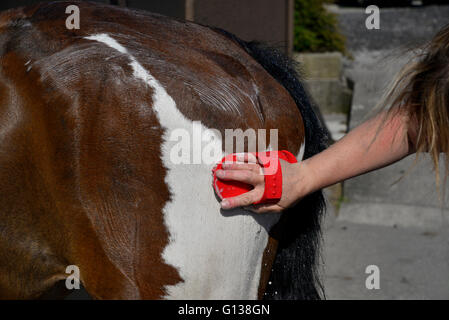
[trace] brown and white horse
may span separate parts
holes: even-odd
[[[223,213],[211,187],[211,164],[174,164],[169,154],[177,142],[170,137],[174,130],[182,129],[193,134],[193,121],[199,121],[202,130],[216,129],[224,136],[224,129],[278,129],[279,149],[286,149],[301,157],[310,156],[323,148],[326,136],[302,88],[287,60],[277,53],[240,40],[222,31],[145,12],[80,2],[81,29],[67,30],[65,8],[74,2],[55,2],[3,12],[0,18],[0,298],[37,298],[67,277],[66,266],[79,266],[81,282],[92,297],[102,299],[256,299],[266,292],[267,298],[312,299],[319,298],[316,275],[320,216],[323,204],[321,193],[314,194],[281,216],[272,214],[256,215],[242,209]]]

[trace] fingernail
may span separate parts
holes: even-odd
[[[221,207],[225,209],[229,207],[230,204],[228,200],[227,199],[223,199],[221,202]]]
[[[225,174],[223,170],[217,170],[216,173],[217,177],[222,178],[226,175]]]

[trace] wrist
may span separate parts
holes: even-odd
[[[308,166],[307,160],[295,164],[295,175],[294,173],[295,181],[295,192],[298,199],[302,198],[311,193],[315,191],[313,173]]]

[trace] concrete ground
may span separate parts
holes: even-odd
[[[449,299],[449,211],[441,207],[435,185],[435,178],[430,160],[425,156],[415,165],[413,155],[392,166],[346,181],[343,188],[344,195],[337,211],[334,207],[325,222],[323,255],[324,265],[323,281],[328,299]],[[407,61],[408,54],[401,50],[411,45],[416,45],[431,38],[436,31],[449,21],[449,6],[430,6],[417,8],[396,8],[380,9],[380,30],[366,30],[365,25],[366,14],[362,8],[332,8],[338,15],[340,27],[347,38],[348,49],[353,59],[347,59],[345,66],[345,75],[353,80],[355,84],[349,127],[352,128],[368,117],[394,75]],[[380,289],[366,289],[365,282],[368,276],[365,272],[368,265],[378,265],[380,273]]]

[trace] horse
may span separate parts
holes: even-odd
[[[290,60],[277,51],[255,42],[246,42],[223,30],[142,11],[95,3],[53,2],[7,10],[0,15],[0,299],[37,299],[67,280],[67,266],[77,266],[79,279],[91,298],[100,299],[318,299],[324,297],[318,277],[320,226],[324,205],[322,193],[316,192],[281,214],[256,214],[242,208],[227,212],[223,212],[211,186],[213,163],[173,163],[171,153],[177,142],[171,137],[174,131],[182,129],[191,134],[194,123],[204,130],[212,129],[224,135],[226,129],[278,129],[278,147],[294,153],[300,161],[326,148],[328,137]],[[80,8],[81,28],[66,29],[66,7],[74,4]],[[66,290],[58,296],[62,298],[71,291]],[[213,142],[222,149],[222,140]]]

